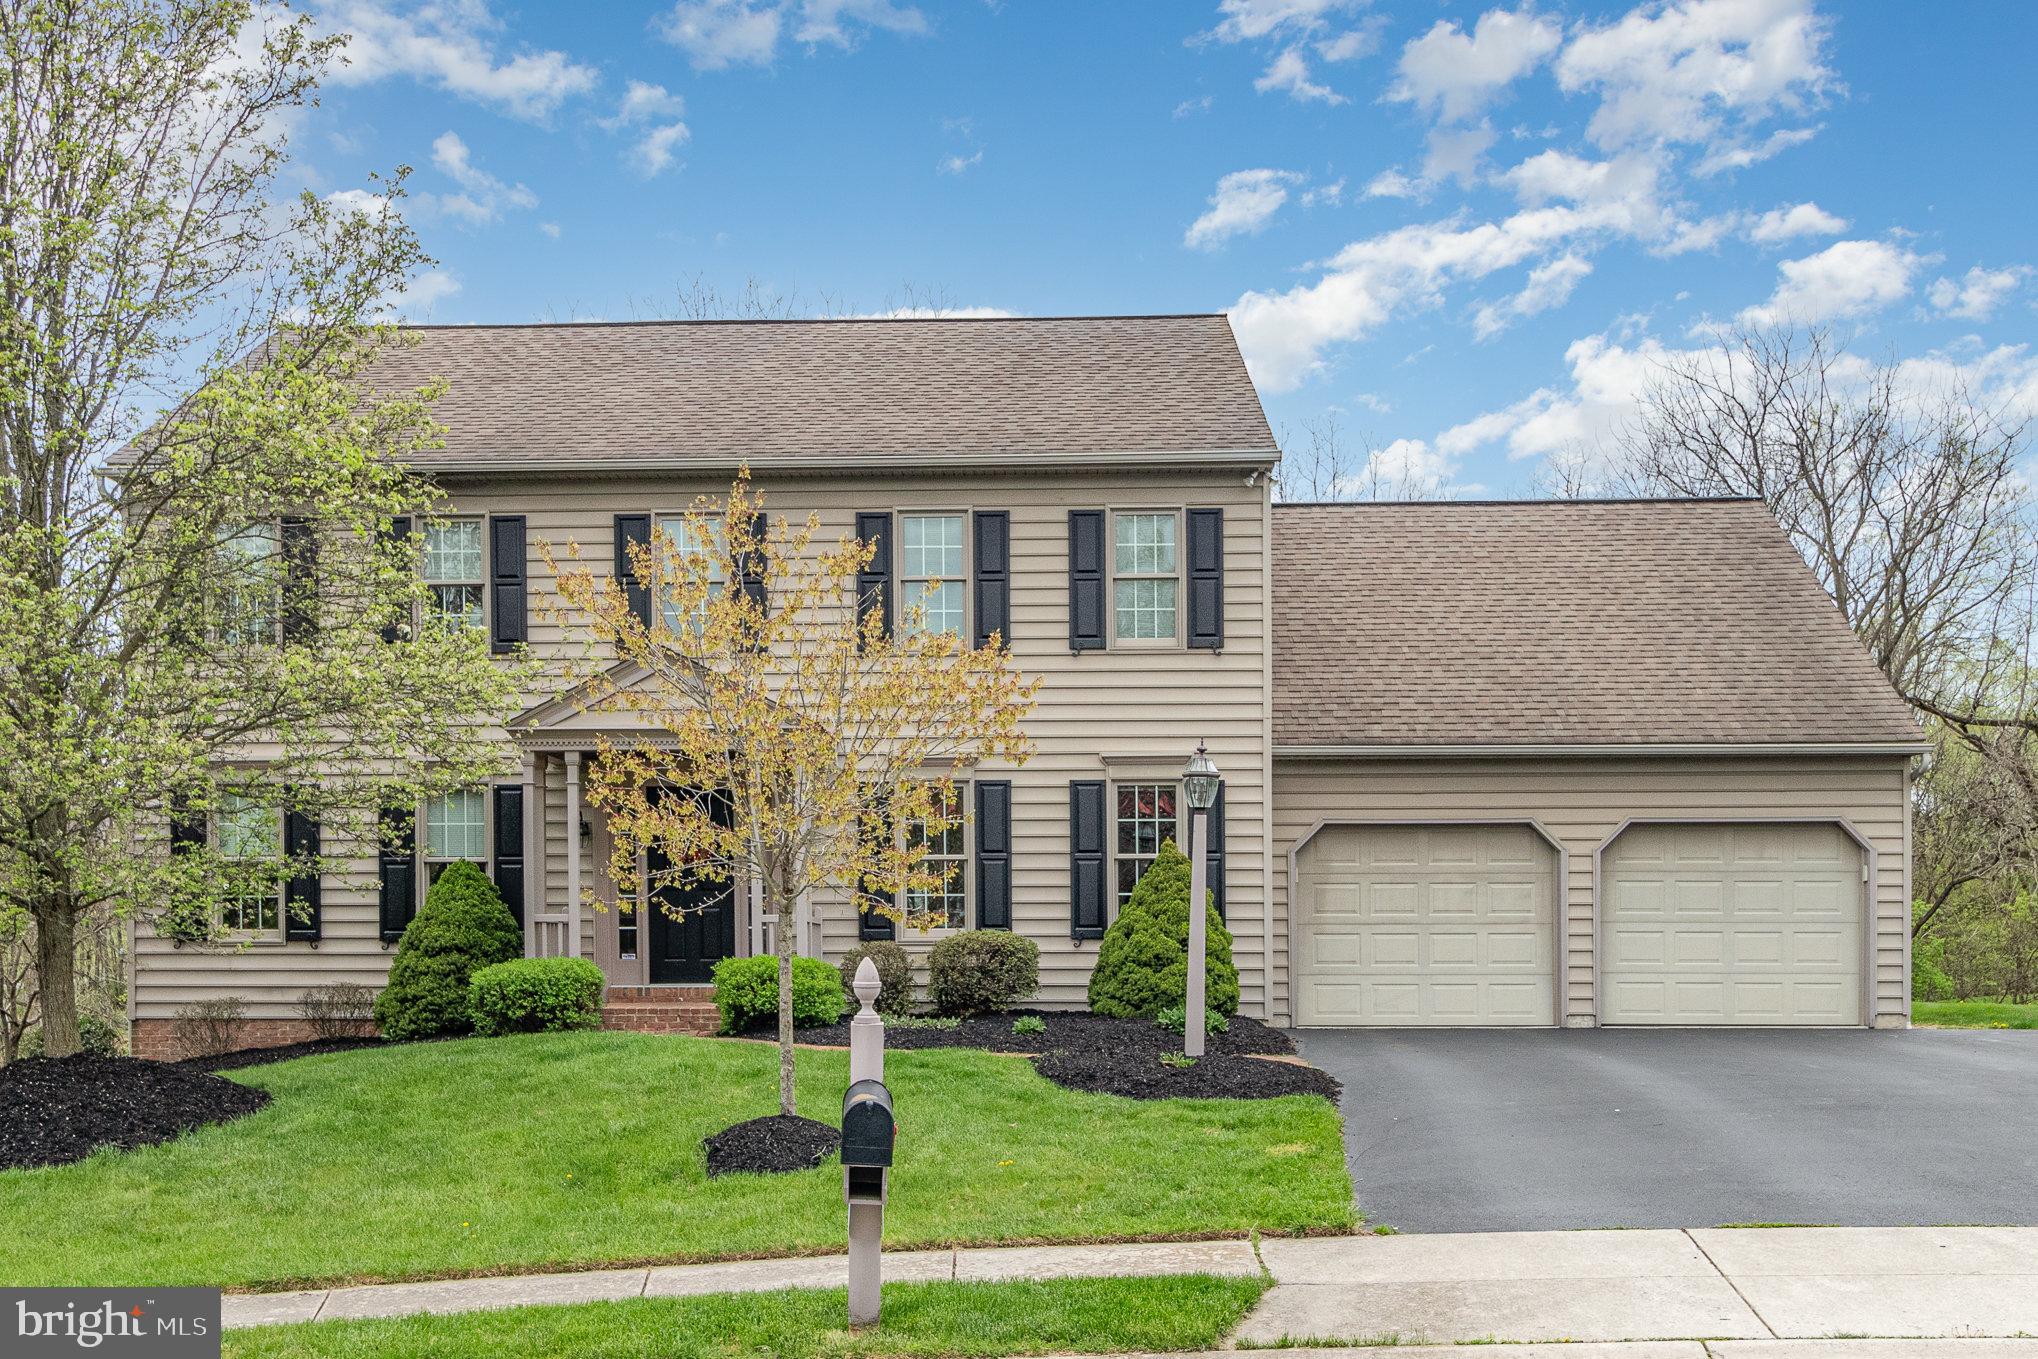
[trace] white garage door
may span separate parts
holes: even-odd
[[[1554,1021],[1555,851],[1526,826],[1381,826],[1328,828],[1318,833],[1297,856],[1292,975],[1298,1024],[1305,1026],[1465,1025],[1551,1025]]]
[[[1624,833],[1603,855],[1602,1023],[1610,1024],[1729,1025],[1856,1025],[1862,1022],[1863,926],[1863,856],[1857,844],[1833,825],[1737,825],[1713,826],[1637,826]]]

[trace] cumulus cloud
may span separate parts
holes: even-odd
[[[1946,317],[1986,322],[1992,318],[1997,307],[2034,272],[2026,265],[1994,270],[1974,266],[1961,279],[1942,277],[1932,283],[1926,296],[1935,311]]]
[[[1454,21],[1442,20],[1405,46],[1397,69],[1399,77],[1387,92],[1388,99],[1413,103],[1447,122],[1462,121],[1483,112],[1509,85],[1548,58],[1562,42],[1562,29],[1526,8],[1516,11],[1492,10],[1479,17],[1469,35]]]
[[[813,48],[824,44],[847,50],[855,46],[868,31],[879,30],[903,34],[923,34],[929,29],[921,10],[886,0],[681,0],[654,22],[655,32],[685,53],[696,70],[718,70],[741,65],[769,65],[776,57],[782,38]]]
[[[1743,324],[1758,326],[1862,317],[1882,309],[1908,295],[1914,275],[1927,260],[1890,242],[1847,239],[1805,258],[1783,261],[1779,266],[1780,281],[1767,301],[1744,309],[1736,318]]]
[[[507,184],[476,164],[466,143],[455,132],[448,130],[432,142],[433,165],[461,187],[457,194],[419,194],[419,203],[428,210],[475,226],[497,221],[505,209],[527,209],[537,206],[537,196],[521,183]]]
[[[1307,61],[1300,49],[1291,47],[1278,54],[1254,83],[1255,90],[1262,93],[1281,91],[1302,102],[1319,101],[1335,105],[1346,102],[1345,96],[1312,79]]]
[[[1184,236],[1185,247],[1211,250],[1235,235],[1256,233],[1264,229],[1288,198],[1291,187],[1301,182],[1303,176],[1291,171],[1263,168],[1232,172],[1222,176],[1208,202],[1210,207],[1190,225]]]
[[[630,79],[615,114],[600,121],[603,127],[613,132],[630,132],[633,138],[625,157],[627,163],[644,178],[654,177],[673,165],[678,149],[690,139],[690,130],[682,120],[684,100],[659,84]]]
[[[1749,239],[1759,244],[1771,244],[1806,235],[1833,235],[1845,231],[1849,225],[1846,220],[1823,210],[1815,202],[1805,202],[1785,207],[1780,207],[1761,214],[1750,222],[1748,229]]]
[[[1574,254],[1568,254],[1548,261],[1531,270],[1522,289],[1502,302],[1479,306],[1474,317],[1474,337],[1483,342],[1495,337],[1519,320],[1564,305],[1578,284],[1594,270],[1590,262]]]
[[[1694,173],[1703,179],[1729,171],[1741,169],[1770,159],[1784,151],[1809,142],[1822,129],[1818,126],[1778,130],[1762,138],[1752,141],[1731,139],[1717,143],[1709,149],[1694,167]]]
[[[1381,172],[1368,182],[1363,191],[1367,198],[1417,198],[1423,191],[1423,185],[1397,169],[1391,168]]]
[[[1341,22],[1366,6],[1369,0],[1221,0],[1217,26],[1192,41],[1260,44],[1277,49],[1254,86],[1261,93],[1280,91],[1297,100],[1341,104],[1346,98],[1315,78],[1310,63],[1311,55],[1326,62],[1346,62],[1376,51],[1385,20],[1379,16],[1364,19],[1349,29],[1340,29]]]
[[[320,24],[325,31],[347,35],[343,60],[327,77],[337,86],[363,85],[402,75],[530,121],[543,121],[568,99],[591,92],[600,81],[597,70],[555,50],[528,50],[505,56],[496,49],[500,25],[482,0],[445,0],[402,13],[377,0],[336,0],[321,7]]]
[[[968,155],[955,153],[945,156],[938,163],[937,168],[941,173],[959,176],[982,162],[985,153],[981,148]]]

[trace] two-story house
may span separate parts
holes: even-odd
[[[540,544],[628,570],[627,546],[747,465],[772,510],[881,542],[876,569],[947,625],[1006,637],[1018,668],[1043,680],[1024,767],[973,770],[945,913],[949,928],[1012,928],[1041,944],[1043,1005],[1081,1006],[1099,938],[1160,842],[1186,828],[1178,774],[1200,740],[1224,773],[1210,878],[1234,939],[1245,1013],[1297,1025],[1903,1024],[1907,997],[1908,763],[1920,744],[1912,721],[1762,507],[1747,501],[1288,506],[1272,497],[1278,449],[1223,316],[420,327],[370,378],[393,387],[446,378],[444,446],[418,458],[449,494],[445,521],[425,533],[422,566],[445,608],[554,662],[580,640],[561,616]],[[421,808],[412,845],[361,850],[319,886],[315,919],[246,932],[232,949],[181,946],[139,931],[130,1000],[138,1052],[163,1052],[179,1006],[222,994],[244,1000],[248,1042],[291,1040],[305,989],[340,980],[376,986],[437,865],[468,858],[492,873],[524,925],[529,952],[593,957],[609,978],[614,1024],[697,1026],[714,961],[768,948],[770,922],[740,885],[673,917],[617,908],[602,817],[580,797],[584,761],[613,723],[553,683],[503,727],[522,774]],[[801,952],[829,958],[885,925],[816,899],[791,923]],[[909,950],[940,936],[901,930]]]

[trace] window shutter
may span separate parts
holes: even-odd
[[[193,812],[186,797],[179,796],[172,800],[169,825],[170,845],[172,854],[188,854],[204,845],[207,837],[207,820],[204,812]]]
[[[1071,912],[1071,937],[1076,940],[1102,938],[1106,928],[1105,863],[1106,823],[1106,784],[1102,781],[1077,780],[1070,783]]]
[[[1105,513],[1099,510],[1069,511],[1069,644],[1072,652],[1101,649],[1106,646],[1105,627]]]
[[[974,514],[974,578],[972,583],[975,602],[975,647],[987,646],[993,633],[997,634],[1009,650],[1011,644],[1010,613],[1010,514],[1004,511],[979,511]]]
[[[284,570],[282,628],[285,642],[304,641],[313,635],[317,623],[316,572],[316,543],[310,519],[302,517],[284,517],[280,522],[280,541]]]
[[[865,940],[893,940],[897,932],[896,922],[888,916],[875,914],[861,908],[865,900],[896,906],[896,893],[889,891],[867,891],[859,882],[858,889],[860,895],[858,916],[859,938]],[[889,833],[891,826],[889,814],[882,795],[874,787],[864,794],[885,833]]]
[[[1226,863],[1225,816],[1225,785],[1220,781],[1214,802],[1208,813],[1206,852],[1205,860],[1207,884],[1220,919],[1225,919],[1225,885]]]
[[[651,517],[647,514],[619,514],[614,516],[614,538],[615,578],[625,594],[629,607],[643,625],[650,627],[652,620],[649,587],[640,579],[630,552],[632,546],[647,547],[651,540]]]
[[[858,574],[857,585],[859,620],[875,609],[880,614],[882,635],[890,636],[893,630],[893,610],[891,581],[892,567],[892,513],[887,512],[858,512],[855,517],[856,535],[863,542],[876,544],[875,550],[867,567]]]
[[[744,554],[743,560],[738,563],[740,587],[743,594],[758,610],[760,614],[768,617],[770,605],[767,590],[765,558],[763,552],[754,551]],[[768,531],[768,517],[764,511],[757,511],[752,518],[751,537],[754,543],[763,543]]]
[[[975,783],[977,895],[977,929],[1012,929],[1011,824],[1011,784],[1009,780],[983,780]]]
[[[526,535],[526,517],[521,515],[500,515],[489,518],[491,618],[491,651],[498,654],[509,652],[528,641],[528,601]]]
[[[292,941],[317,942],[322,936],[322,883],[320,871],[316,867],[294,876],[287,883],[285,893],[285,938]],[[287,851],[292,858],[307,857],[315,859],[320,853],[321,828],[317,820],[301,812],[290,810],[285,813],[285,839]]]
[[[388,543],[402,543],[407,541],[411,535],[412,521],[410,516],[395,516],[391,520],[386,531],[382,536]],[[382,641],[394,643],[401,640],[407,630],[408,615],[404,614],[386,623],[381,631]]]
[[[492,843],[495,883],[506,904],[520,926],[525,922],[524,829],[523,787],[519,784],[497,784],[493,791],[493,824]]]
[[[386,943],[393,943],[401,938],[416,909],[417,869],[415,851],[415,816],[410,810],[383,809],[380,815],[381,837],[379,856],[380,883],[379,910],[380,937]]]
[[[1188,601],[1187,646],[1196,649],[1221,650],[1224,638],[1223,611],[1223,510],[1219,508],[1190,509],[1186,512],[1187,526]]]

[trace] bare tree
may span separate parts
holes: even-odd
[[[1303,425],[1299,435],[1284,428],[1281,439],[1282,453],[1275,480],[1277,498],[1286,501],[1415,501],[1444,498],[1438,475],[1391,445],[1380,449],[1368,437],[1348,437],[1337,412],[1329,411]]]

